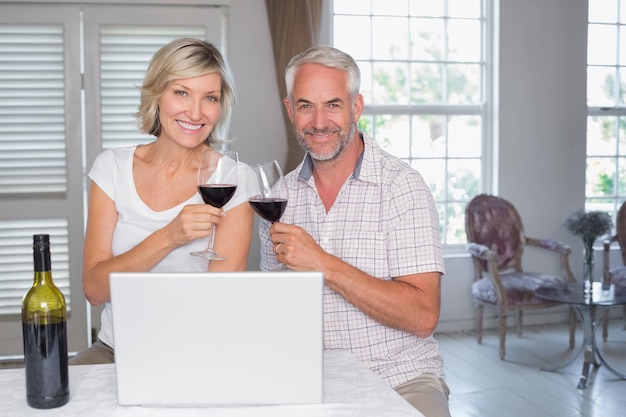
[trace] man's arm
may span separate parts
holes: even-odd
[[[277,260],[287,265],[292,271],[323,271],[326,284],[370,317],[384,325],[412,333],[419,337],[427,337],[432,334],[438,322],[440,311],[440,272],[432,272],[415,274],[398,277],[392,280],[384,280],[373,277],[355,267],[348,264],[339,258],[324,251],[307,232],[298,226],[281,223],[276,223],[270,227],[270,235],[275,248],[281,242]]]

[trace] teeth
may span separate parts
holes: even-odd
[[[197,130],[201,128],[202,126],[202,124],[192,124],[180,121],[177,121],[179,125],[181,125],[183,128],[193,130]]]

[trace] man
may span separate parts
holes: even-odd
[[[324,349],[348,349],[384,379],[409,402],[426,416],[449,416],[447,387],[443,379],[443,362],[432,334],[437,324],[440,311],[440,279],[444,271],[439,231],[438,213],[431,193],[421,176],[405,163],[381,150],[372,139],[356,128],[365,103],[360,92],[360,71],[351,56],[333,48],[320,46],[312,48],[292,58],[286,69],[287,96],[284,103],[300,143],[307,153],[302,163],[286,176],[289,189],[289,203],[281,221],[271,225],[265,221],[261,223],[262,269],[271,270],[281,262],[294,271],[322,271],[324,275]]]

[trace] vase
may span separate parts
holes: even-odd
[[[586,299],[590,299],[592,297],[593,287],[593,271],[594,261],[584,261],[583,264],[583,294]]]

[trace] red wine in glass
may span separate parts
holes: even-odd
[[[228,203],[235,194],[239,180],[238,177],[239,164],[237,152],[225,150],[216,150],[212,148],[207,148],[204,152],[198,170],[197,185],[199,193],[205,203],[218,208],[221,208]],[[193,252],[192,251],[191,255],[203,257],[208,260],[223,260],[224,258],[214,252],[213,247],[215,232],[215,225],[213,225],[209,238],[209,244],[206,250]]]
[[[215,207],[220,208],[224,206],[232,197],[236,191],[237,185],[231,184],[203,184],[198,186],[198,190],[203,199],[205,203]]]
[[[279,220],[287,206],[287,199],[283,198],[272,198],[254,197],[249,199],[249,203],[257,214],[264,219],[273,223]]]
[[[288,187],[281,169],[277,161],[273,160],[255,165],[250,167],[256,176],[256,182],[255,187],[248,187],[248,201],[252,208],[261,218],[273,223],[277,223],[286,210],[288,199]],[[289,269],[282,263],[272,269],[272,271],[283,271]]]

